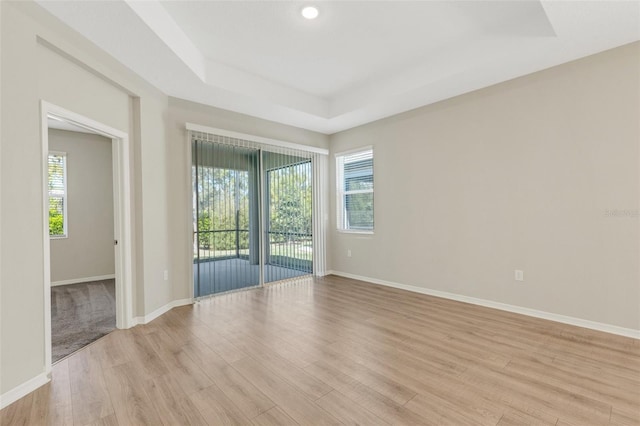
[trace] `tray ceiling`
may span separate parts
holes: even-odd
[[[640,39],[640,3],[611,1],[331,1],[304,2],[293,1],[38,1],[41,6],[168,95],[299,127],[330,134],[615,47]],[[321,12],[316,20],[305,20],[300,13],[303,7],[314,4]]]

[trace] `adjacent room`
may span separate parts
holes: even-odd
[[[50,247],[52,355],[52,362],[56,362],[116,329],[115,287],[114,222],[112,155],[112,140],[63,121],[47,118],[49,144],[48,167],[48,179],[49,199],[48,210]]]
[[[554,425],[640,425],[640,1],[515,1],[57,1],[0,1],[0,425]]]

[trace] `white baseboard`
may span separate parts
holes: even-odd
[[[175,300],[163,306],[144,316],[135,317],[133,321],[133,326],[141,324],[146,324],[152,321],[175,307],[193,304],[193,299],[185,299]]]
[[[99,281],[111,279],[115,279],[115,274],[108,274],[110,275],[105,275],[89,277],[79,278],[66,280],[56,281],[51,281],[51,286],[57,286],[73,284],[82,283],[86,282]]]
[[[49,382],[51,380],[50,376],[45,373],[42,373],[37,376],[8,391],[0,396],[0,410],[4,408],[23,397]]]
[[[628,328],[557,314],[537,310],[503,303],[436,290],[410,285],[403,284],[333,270],[326,273],[329,274],[359,280],[376,284],[433,296],[477,305],[548,320],[595,330],[637,339],[640,339],[640,330]]]

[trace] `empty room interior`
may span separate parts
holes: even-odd
[[[640,1],[515,1],[24,1],[0,1],[0,425],[558,425],[640,425]]]

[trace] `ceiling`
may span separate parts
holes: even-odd
[[[222,1],[60,1],[38,0],[39,4],[146,80],[168,95],[324,133],[330,134],[628,43],[640,39],[640,1],[539,1],[535,0],[487,1]],[[315,20],[305,20],[299,12],[308,4],[316,5],[321,15]]]

